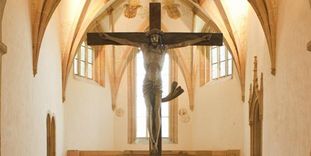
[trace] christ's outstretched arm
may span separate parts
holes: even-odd
[[[116,42],[122,45],[127,45],[131,46],[140,47],[141,45],[140,43],[131,41],[127,39],[115,37],[107,34],[108,33],[104,33],[100,36],[104,39],[108,39]]]
[[[212,37],[212,36],[210,33],[209,35],[203,36],[199,38],[194,39],[185,41],[183,42],[178,43],[165,46],[169,49],[176,48],[177,48],[189,46],[202,41],[206,40],[210,40]]]

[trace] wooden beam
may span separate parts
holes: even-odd
[[[149,16],[150,26],[149,26],[151,31],[153,29],[157,29],[161,30],[161,3],[150,3],[150,9],[149,9],[150,11]]]
[[[128,33],[120,32],[115,32],[113,33],[105,33],[107,34],[114,37],[127,39],[133,41],[133,42],[148,43],[148,39],[144,32],[139,33],[133,32]],[[106,39],[103,38],[103,33],[88,33],[87,36],[87,44],[90,45],[120,45],[120,44],[114,41],[113,41]]]
[[[206,46],[214,45],[217,46],[222,46],[223,44],[223,37],[222,33],[177,33],[171,32],[173,33],[165,33],[163,36],[163,40],[166,45],[174,44],[184,42],[182,41],[192,40],[196,38],[200,38],[205,36],[207,35],[211,35],[211,39],[209,40],[202,41],[191,45]]]
[[[203,37],[207,35],[211,35],[211,39],[210,40],[202,41],[192,45],[202,45],[207,46],[211,45],[222,46],[223,44],[223,37],[222,33],[164,33],[163,36],[163,41],[165,45],[175,44],[180,43],[187,40],[191,40],[197,38]],[[129,32],[131,33],[120,32],[116,32],[114,33],[105,33],[107,34],[114,37],[127,39],[133,41],[133,42],[148,43],[149,41],[148,37],[143,32],[139,33]],[[87,44],[90,45],[120,45],[120,44],[114,41],[108,40],[103,38],[103,33],[88,33],[87,36]]]

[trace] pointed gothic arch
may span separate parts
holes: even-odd
[[[266,39],[268,45],[270,58],[271,66],[271,74],[275,75],[276,73],[276,40],[277,24],[277,20],[278,6],[277,8],[278,3],[277,0],[248,0],[248,1],[256,13],[259,20],[263,29]]]
[[[83,5],[82,11],[78,16],[77,21],[72,28],[74,31],[68,34],[68,40],[64,41],[62,52],[62,82],[63,101],[65,98],[65,94],[68,77],[75,52],[79,46],[82,38],[87,30],[89,30],[96,21],[109,13],[109,11],[122,2],[121,0],[99,1],[94,1],[87,0]],[[235,61],[241,85],[242,95],[244,100],[245,86],[245,58],[246,52],[239,49],[240,42],[237,37],[232,34],[232,29],[229,21],[226,17],[226,13],[223,9],[221,2],[217,3],[218,9],[222,13],[220,19],[212,15],[213,13],[208,10],[204,9],[204,4],[207,1],[199,0],[194,1],[192,0],[179,0],[183,3],[192,8],[195,13],[207,24],[213,25],[224,33],[224,38],[226,39],[231,50]],[[263,28],[269,49],[272,73],[275,74],[276,54],[276,36],[277,14],[277,1],[275,0],[268,1],[264,0],[248,0],[258,17]],[[46,28],[57,7],[61,2],[61,0],[42,0],[37,2],[33,1],[32,14],[32,20],[34,24],[32,25],[33,35],[33,73],[37,73],[37,66],[39,57],[40,47]],[[0,41],[0,51],[6,51],[6,47]],[[4,5],[1,5],[0,10],[0,23],[3,10]],[[0,3],[5,4],[6,0],[0,0]],[[226,22],[225,26],[221,24],[222,22]],[[1,29],[0,31],[0,37],[1,35]]]
[[[127,76],[128,86],[127,91],[128,97],[127,95],[128,101],[128,143],[131,144],[135,143],[136,139],[137,139],[136,134],[136,129],[137,131],[136,124],[136,98],[135,100],[136,94],[136,74],[135,74],[137,70],[136,61],[137,61],[136,56],[137,55],[139,50],[137,48],[133,48],[133,52],[129,55],[131,55],[127,67]],[[168,119],[169,124],[168,131],[169,129],[169,134],[168,138],[167,138],[169,142],[174,144],[178,143],[178,98],[175,99],[169,102],[169,121]],[[169,63],[168,67],[169,75],[169,84],[170,84],[174,81],[178,81],[178,66],[178,59],[175,55],[174,53],[169,52],[165,55],[168,55],[168,60],[167,60]]]
[[[61,0],[37,0],[31,2],[31,11],[32,31],[32,38],[33,58],[33,75],[35,76],[37,73],[37,69],[41,45],[47,26],[53,14]]]

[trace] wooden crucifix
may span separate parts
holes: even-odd
[[[87,33],[87,43],[92,46],[97,45],[126,45],[140,47],[144,58],[144,67],[146,71],[143,87],[144,97],[148,115],[147,119],[147,123],[149,135],[149,150],[151,156],[161,156],[162,147],[161,126],[161,103],[172,100],[183,93],[183,89],[175,82],[173,82],[170,93],[164,98],[162,98],[161,72],[164,60],[164,56],[168,49],[194,45],[205,46],[212,46],[210,45],[221,46],[223,43],[223,35],[220,33],[177,33],[175,32],[165,33],[161,31],[161,3],[150,3],[150,18],[149,16],[150,24],[150,29],[147,33],[141,32],[137,32],[123,33],[119,32],[109,33]]]

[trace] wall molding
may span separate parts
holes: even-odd
[[[2,81],[1,83],[2,71],[2,55],[6,54],[7,50],[7,46],[3,43],[0,41],[0,156],[1,156],[1,145],[2,141],[1,134],[2,131],[1,130],[2,126],[1,128],[1,116],[2,112],[1,107],[2,103],[1,105],[1,85]],[[1,25],[0,26],[1,29]],[[1,24],[1,21],[0,23]]]
[[[149,152],[147,151],[133,151],[129,150],[125,151],[84,151],[74,150],[70,150],[68,151],[67,152],[67,156],[112,156],[144,156],[148,155]],[[189,151],[185,151],[173,150],[171,151],[163,151],[162,154],[164,156],[192,156],[196,155],[213,156],[240,156],[240,150],[233,150],[213,151]]]

